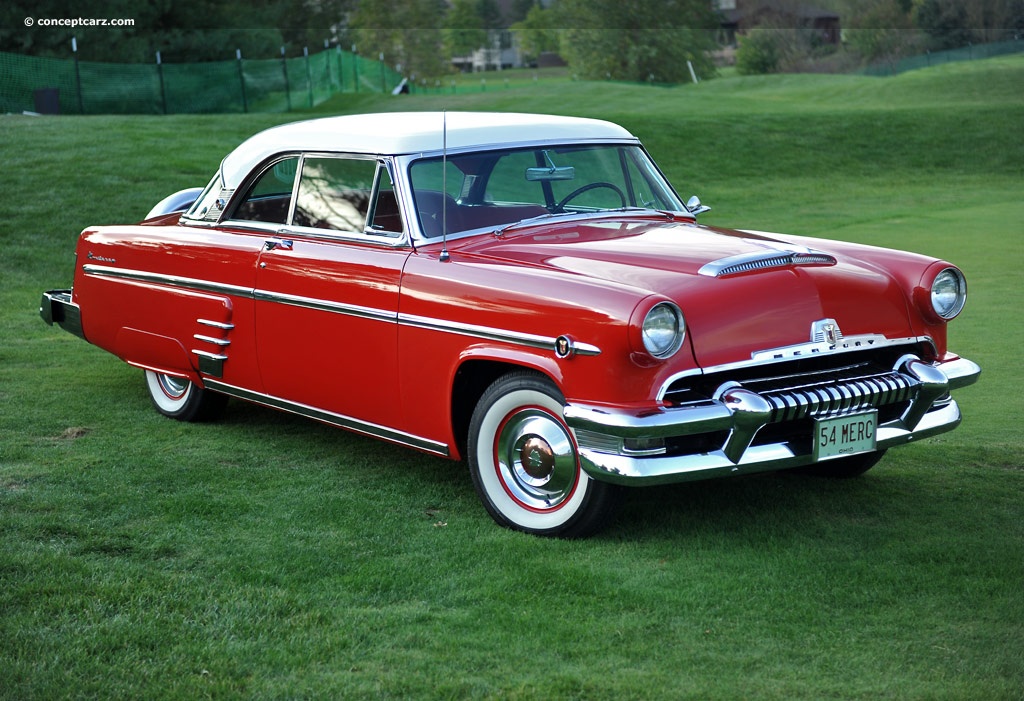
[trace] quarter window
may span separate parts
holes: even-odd
[[[275,163],[264,172],[251,187],[246,196],[234,213],[233,220],[252,221],[283,224],[287,221],[299,157],[290,157]]]

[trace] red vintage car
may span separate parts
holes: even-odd
[[[950,391],[974,383],[981,369],[947,349],[946,324],[964,308],[967,283],[955,265],[919,255],[826,240],[703,227],[697,197],[684,204],[634,136],[615,124],[595,120],[521,114],[401,113],[327,118],[275,127],[251,137],[225,158],[209,185],[169,196],[141,224],[88,228],[78,238],[73,288],[43,294],[41,316],[142,369],[156,410],[184,422],[212,418],[232,396],[442,456],[467,459],[474,484],[487,511],[499,524],[531,533],[569,537],[591,534],[607,523],[625,485],[648,485],[793,468],[834,476],[854,476],[871,468],[889,448],[954,429],[962,417]]]

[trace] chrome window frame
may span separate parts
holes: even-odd
[[[190,226],[215,227],[264,233],[271,236],[300,236],[305,239],[333,242],[372,244],[392,248],[407,247],[411,245],[409,217],[401,180],[397,175],[398,171],[394,163],[394,157],[363,153],[282,151],[263,161],[241,182],[224,208],[221,217],[215,222],[192,219],[184,220]],[[386,171],[392,183],[404,227],[403,232],[378,232],[365,226],[376,203],[372,202],[362,231],[343,231],[293,225],[298,188],[306,158],[333,158],[372,161],[376,163],[371,198],[378,194],[382,169]],[[282,161],[298,156],[295,178],[292,183],[291,198],[285,224],[232,218],[234,213],[244,200],[252,186],[271,168]],[[214,181],[221,180],[219,171]]]
[[[421,227],[413,196],[410,169],[416,161],[458,156],[474,153],[560,147],[620,147],[625,146],[638,148],[651,164],[653,172],[660,176],[668,190],[682,204],[683,200],[667,177],[636,137],[618,139],[610,138],[570,140],[563,139],[541,140],[525,142],[486,144],[449,149],[446,154],[440,150],[400,155],[393,157],[397,178],[395,182],[397,190],[401,181],[403,196],[399,206],[410,215],[405,218],[406,229],[411,235],[412,245],[441,244],[441,237],[425,237]],[[494,232],[496,227],[489,226],[446,234],[448,241]],[[615,210],[603,210],[595,213],[579,213],[579,217],[606,216]],[[557,221],[567,221],[574,217],[570,216],[560,217]],[[680,210],[681,216],[690,216],[688,212]]]

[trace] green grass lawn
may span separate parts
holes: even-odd
[[[0,699],[102,698],[901,699],[1021,699],[1024,690],[1024,400],[1020,399],[1024,243],[1024,56],[944,66],[885,79],[842,76],[730,78],[674,88],[546,80],[468,95],[340,96],[317,113],[378,110],[465,109],[542,111],[613,119],[637,133],[685,197],[695,193],[714,208],[702,222],[853,240],[945,257],[965,269],[971,290],[966,312],[950,327],[951,348],[984,366],[982,380],[959,394],[966,419],[956,432],[896,450],[861,480],[831,481],[781,474],[634,491],[612,529],[580,543],[540,539],[499,529],[478,504],[465,467],[260,408],[234,402],[222,423],[184,426],[152,411],[139,371],[38,319],[39,292],[71,283],[75,237],[85,225],[136,221],[167,193],[207,182],[223,155],[248,134],[304,115],[34,118],[0,115]]]

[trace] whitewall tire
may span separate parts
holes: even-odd
[[[210,420],[217,417],[226,403],[226,396],[205,390],[197,386],[189,380],[147,370],[145,372],[146,384],[153,404],[157,411],[165,416],[182,421],[197,421]]]
[[[481,397],[471,420],[467,453],[474,485],[487,511],[499,525],[534,534],[582,538],[604,527],[613,515],[622,491],[616,486],[594,480],[581,469],[574,437],[562,418],[564,400],[555,385],[545,377],[529,372],[513,372],[496,380]]]

